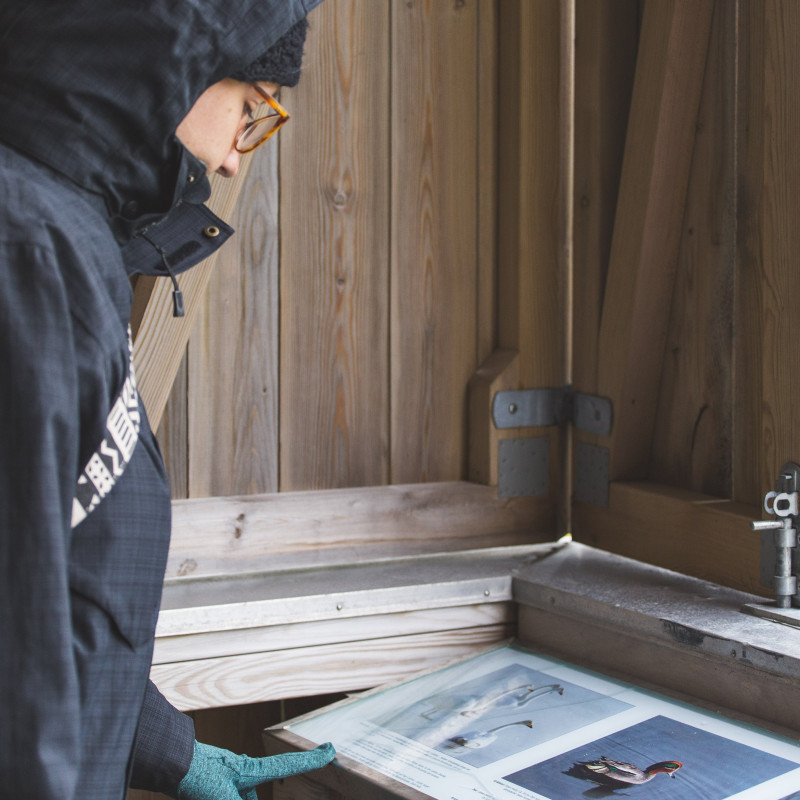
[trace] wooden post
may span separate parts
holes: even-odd
[[[599,393],[612,399],[615,419],[611,443],[611,480],[646,478],[655,417],[684,206],[709,38],[713,0],[661,0],[645,5],[614,232],[600,330],[598,380]]]

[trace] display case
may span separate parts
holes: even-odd
[[[264,732],[266,747],[272,753],[332,741],[337,749],[337,760],[321,771],[275,789],[277,798],[336,796],[361,800],[383,798],[450,800],[566,800],[619,795],[669,800],[728,800],[786,800],[800,795],[800,742],[744,723],[512,643],[426,673],[400,684],[374,690]]]

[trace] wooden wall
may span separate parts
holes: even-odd
[[[793,403],[800,346],[795,238],[800,237],[800,3],[792,0],[328,0],[312,13],[303,81],[282,96],[294,119],[251,163],[236,212],[237,239],[220,258],[159,431],[177,498],[455,480],[497,481],[496,444],[502,436],[541,435],[551,438],[553,489],[531,517],[532,536],[568,525],[586,543],[743,589],[758,592],[758,537],[748,529],[785,460],[800,460],[800,420]],[[564,385],[614,400],[615,424],[610,438],[574,433],[575,442],[610,448],[610,504],[604,508],[557,497],[569,484],[572,456],[564,430],[495,431],[487,409],[495,390]]]
[[[572,473],[562,430],[496,431],[489,422],[488,405],[495,390],[563,385],[613,398],[616,424],[610,438],[577,433],[576,442],[610,447],[611,507],[574,507],[574,532],[587,541],[671,566],[744,588],[756,589],[757,539],[742,529],[786,460],[800,457],[792,404],[794,374],[793,261],[797,187],[796,48],[800,13],[792,0],[504,0],[364,3],[357,0],[329,0],[313,12],[303,82],[284,96],[295,118],[275,143],[253,157],[234,217],[240,234],[219,259],[160,431],[177,498],[467,479],[496,483],[496,441],[504,436],[543,435],[551,438],[553,493],[534,517],[537,531],[569,524],[569,497],[557,498]],[[655,497],[669,508],[666,536],[639,535],[639,511]],[[713,557],[731,524],[730,559]],[[717,533],[698,539],[693,530],[700,505],[702,526]]]
[[[466,471],[468,379],[494,347],[495,112],[496,7],[493,2],[368,2],[328,0],[311,14],[304,73],[299,87],[282,93],[293,118],[277,139],[255,155],[235,213],[236,240],[221,254],[189,343],[186,361],[159,434],[167,452],[175,495],[194,497],[463,479]]]
[[[758,536],[749,530],[748,520],[760,517],[763,494],[772,488],[784,461],[800,459],[800,431],[794,406],[798,332],[792,301],[797,292],[794,239],[798,236],[798,56],[800,6],[791,0],[721,0],[693,3],[652,0],[640,2],[578,0],[576,64],[576,93],[575,316],[575,385],[584,391],[617,392],[615,433],[607,440],[578,437],[613,449],[609,508],[576,507],[575,531],[589,543],[750,591],[765,593],[758,580]],[[679,53],[670,81],[684,83],[675,101],[662,100],[658,122],[648,131],[647,119],[637,118],[636,81],[647,85],[650,99],[671,88],[652,71],[657,48],[671,46]],[[613,311],[624,307],[620,286],[635,286],[639,294],[625,316],[630,321],[646,307],[648,322],[633,322],[625,340],[612,331]],[[638,351],[638,369],[626,369],[635,389],[614,389],[613,372],[637,339],[646,345]],[[625,169],[637,157],[637,142],[665,148],[652,167],[637,163],[638,186]],[[638,211],[661,203],[663,211],[652,225]],[[687,30],[670,45],[670,31],[683,24]],[[680,118],[696,102],[696,117]],[[641,250],[631,251],[634,230]],[[659,26],[647,25],[660,15]]]

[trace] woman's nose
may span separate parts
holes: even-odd
[[[235,148],[232,148],[220,166],[216,172],[226,178],[232,178],[237,174],[239,166],[240,154]]]

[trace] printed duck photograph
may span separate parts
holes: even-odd
[[[646,798],[650,800],[723,800],[798,768],[798,764],[744,744],[664,716],[657,716],[534,765],[504,777],[505,781],[553,800],[580,800],[617,796]]]
[[[480,677],[458,684],[447,691],[428,696],[400,712],[373,720],[377,724],[475,767],[484,766],[631,708],[629,704],[518,664],[512,664]]]

